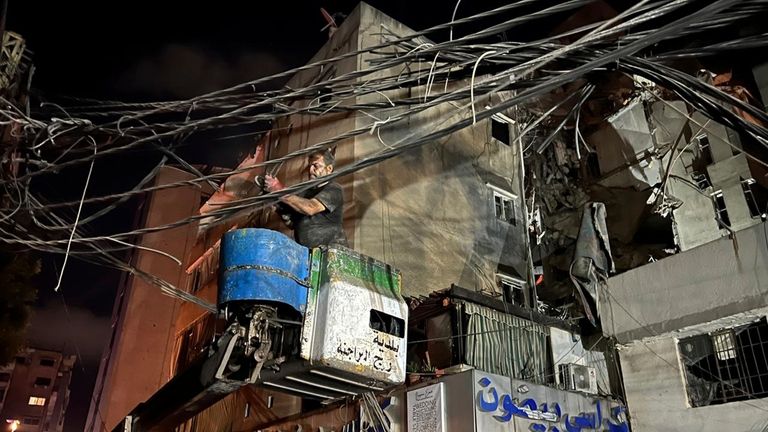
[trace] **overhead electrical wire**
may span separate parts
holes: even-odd
[[[0,182],[7,193],[0,214],[0,243],[62,253],[65,244],[72,256],[102,262],[154,282],[173,295],[209,308],[167,283],[137,270],[113,256],[140,236],[203,220],[221,221],[240,211],[254,211],[274,204],[283,195],[302,191],[317,185],[318,180],[299,183],[277,193],[239,199],[203,215],[196,215],[165,224],[103,235],[82,233],[78,226],[88,224],[127,202],[131,197],[175,187],[206,185],[215,189],[228,176],[256,168],[273,166],[302,157],[314,150],[349,145],[354,137],[386,131],[437,106],[453,105],[427,126],[385,144],[381,150],[339,167],[326,180],[349,175],[445,137],[509,109],[523,107],[562,86],[580,80],[586,80],[569,110],[551,125],[556,104],[525,127],[543,127],[549,131],[534,147],[541,152],[581,109],[593,92],[588,76],[608,69],[641,76],[672,92],[701,112],[768,145],[768,130],[737,115],[729,107],[736,107],[768,124],[767,114],[670,66],[667,62],[713,50],[721,51],[768,45],[765,34],[739,37],[695,47],[663,49],[663,44],[678,38],[721,29],[768,10],[768,0],[715,0],[704,3],[691,0],[642,1],[617,17],[533,41],[484,44],[483,40],[521,25],[567,12],[589,4],[592,0],[571,0],[551,6],[540,0],[524,0],[403,36],[382,32],[382,43],[187,100],[166,102],[128,103],[113,101],[73,100],[81,104],[67,107],[52,104],[35,119],[14,108],[0,109],[0,124],[16,128],[20,146],[2,149],[0,164],[17,164],[22,168],[18,174],[0,176]],[[218,129],[248,126],[258,135],[274,127],[276,122],[297,115],[316,116],[349,114],[370,116],[372,121],[263,163],[206,175],[178,155],[178,148],[188,136]],[[41,200],[35,183],[68,169],[111,155],[140,151],[161,155],[160,161],[131,190],[96,196],[84,196],[78,201]],[[368,65],[361,69],[318,80],[299,88],[286,87],[272,91],[254,91],[255,87],[302,72],[323,70],[342,60],[364,55]],[[426,41],[423,36],[460,25],[496,18],[516,9],[539,5],[541,9],[487,26],[481,30],[441,42]],[[56,216],[45,223],[33,215],[49,213],[55,209],[108,202],[106,206],[71,222]],[[162,185],[149,184],[164,162],[174,161],[196,178]],[[28,214],[42,237],[15,223],[20,213]],[[400,89],[424,87],[424,94],[395,97]],[[446,80],[445,89],[431,92],[432,84]],[[96,151],[89,155],[88,140],[97,141]],[[486,108],[475,112],[473,102],[482,100]],[[561,44],[560,39],[579,36],[575,43]],[[561,71],[543,70],[548,63],[557,64]],[[429,65],[428,71],[416,66],[422,61]],[[70,232],[72,239],[62,238],[60,232]]]

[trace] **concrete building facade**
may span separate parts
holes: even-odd
[[[630,419],[634,431],[678,431],[681,425],[700,431],[737,430],[741,431],[764,430],[767,424],[768,396],[768,324],[766,320],[768,300],[768,241],[766,224],[762,223],[738,232],[731,238],[723,238],[610,278],[600,297],[603,314],[603,333],[619,341],[619,354]]]
[[[112,319],[112,335],[103,355],[98,373],[86,427],[88,431],[111,431],[137,404],[145,400],[172,377],[171,359],[175,357],[173,351],[177,331],[176,318],[182,302],[163,294],[159,288],[136,276],[125,275],[117,294]],[[183,188],[164,189],[152,193],[141,209],[143,226],[155,226],[176,221],[194,214],[200,205],[201,191],[197,188],[188,186]],[[144,235],[140,242],[143,247],[159,250],[183,260],[194,242],[196,226],[184,226],[175,229]],[[167,257],[139,248],[133,258],[134,266],[178,286],[186,286],[186,277],[181,266]],[[156,177],[155,184],[160,185],[193,178],[191,174],[172,167],[163,167]]]
[[[501,297],[500,280],[506,282],[508,297],[525,307],[534,301],[526,289],[530,276],[527,248],[526,214],[521,197],[522,160],[513,140],[513,130],[503,115],[371,168],[339,179],[345,193],[344,226],[352,249],[389,263],[403,270],[404,295],[420,295],[457,285]],[[213,315],[196,305],[169,298],[140,278],[129,276],[118,294],[113,317],[113,337],[102,360],[86,430],[95,431],[111,430],[131,410],[154,393],[189,362],[211,340],[216,322]],[[198,232],[197,224],[143,236],[140,245],[173,255],[184,263],[180,267],[167,257],[145,250],[137,250],[132,261],[139,268],[214,304],[216,300],[218,257],[216,244],[227,224]],[[216,404],[183,426],[183,430],[209,430],[211,422],[241,430],[301,413],[301,399],[248,386]],[[319,116],[291,116],[271,134],[267,158],[275,158],[354,128],[370,126],[370,120],[355,116],[328,114]],[[429,134],[428,125],[436,121],[453,122],[469,112],[455,113],[453,108],[439,107],[409,117],[404,125],[381,126],[378,134],[364,134],[336,144],[337,167],[368,157],[411,134]],[[395,34],[411,34],[411,30],[364,3],[354,10],[313,60],[317,60],[369,47],[381,41],[380,29],[385,26]],[[192,187],[179,187],[153,192],[144,204],[142,226],[157,226],[196,214],[210,192]],[[368,67],[372,54],[362,54],[328,65],[321,71],[301,71],[287,85],[293,87]],[[277,175],[289,185],[306,179],[304,158],[287,162]],[[192,178],[190,174],[168,166],[158,173],[156,185]],[[357,103],[397,96],[394,92],[354,98]],[[423,85],[396,91],[414,95],[424,91]],[[264,225],[284,229],[266,215]],[[378,74],[398,74],[387,69]]]
[[[345,229],[351,247],[357,251],[392,264],[403,272],[404,295],[422,295],[457,284],[472,290],[501,295],[499,275],[529,286],[531,271],[528,256],[526,213],[521,193],[523,173],[519,142],[514,140],[514,131],[508,116],[497,116],[368,168],[338,179],[345,193]],[[374,133],[364,133],[335,143],[337,168],[372,157],[409,139],[429,134],[437,127],[444,127],[470,116],[469,109],[461,110],[450,104],[441,104],[391,124],[386,119],[408,111],[406,107],[387,110],[384,119],[360,114],[292,115],[277,125],[282,132],[275,131],[268,159],[273,159],[352,130],[362,128],[370,129],[377,121]],[[385,42],[381,29],[385,28],[391,38],[413,34],[412,29],[362,2],[310,62],[365,49]],[[287,83],[290,88],[300,88],[318,81],[369,68],[376,54],[364,52],[323,67],[322,71],[311,70],[299,72]],[[344,99],[344,104],[386,103],[388,98],[425,97],[427,69],[423,81],[411,86]],[[296,159],[285,164],[277,176],[291,184],[306,180],[306,160]],[[363,87],[366,80],[396,76],[402,70],[390,67],[357,79]],[[449,89],[469,83],[458,79],[441,85]],[[488,101],[477,99],[476,104],[480,107]]]
[[[70,394],[69,387],[76,359],[74,355],[66,356],[60,352],[34,348],[27,348],[18,354],[12,363],[0,368],[0,417],[4,428],[14,428],[19,431],[42,432],[58,432],[62,431]]]

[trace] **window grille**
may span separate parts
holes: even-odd
[[[680,340],[678,346],[685,369],[686,389],[691,406],[695,407],[768,397],[768,322],[763,318],[757,322],[711,333],[688,337]]]

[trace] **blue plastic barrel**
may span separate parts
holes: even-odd
[[[298,244],[288,237],[279,232],[265,229],[248,228],[229,231],[224,236],[221,243],[220,264],[220,276],[218,302],[222,306],[230,302],[277,303],[288,305],[303,313],[306,305],[309,281],[309,268],[310,254],[309,249]]]

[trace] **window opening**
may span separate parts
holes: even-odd
[[[743,192],[752,218],[761,217],[762,214],[755,198],[755,195],[753,189],[755,183],[756,183],[754,179],[750,178],[751,179],[742,179],[741,183]]]
[[[497,273],[496,276],[497,285],[507,300],[511,303],[522,306],[526,306],[525,293],[525,282],[519,279],[503,274]]]
[[[510,137],[509,124],[505,122],[494,119],[496,118],[491,118],[491,131],[492,137],[499,141],[508,146],[510,145]]]
[[[730,228],[731,225],[728,213],[724,199],[722,191],[717,191],[712,195],[712,199],[717,219],[722,228]]]
[[[405,323],[403,319],[394,316],[371,308],[369,323],[370,328],[379,331],[401,338],[403,338],[405,334]]]
[[[515,206],[516,197],[512,194],[489,184],[488,187],[492,190],[494,203],[494,211],[495,217],[499,220],[509,223],[513,225],[517,225]]]
[[[46,377],[37,377],[34,383],[35,388],[36,387],[46,387],[50,385],[51,383],[51,379]]]
[[[694,139],[696,140],[698,149],[701,156],[705,165],[710,165],[714,162],[711,150],[710,142],[706,134],[699,134]]]
[[[765,355],[768,351],[768,322],[763,318],[756,322],[724,330],[689,337],[679,340],[678,346],[685,369],[686,383],[686,390],[691,406],[698,407],[768,397],[768,359]]]
[[[42,397],[37,397],[31,396],[28,401],[28,405],[39,406],[44,406],[46,401],[46,398]]]

